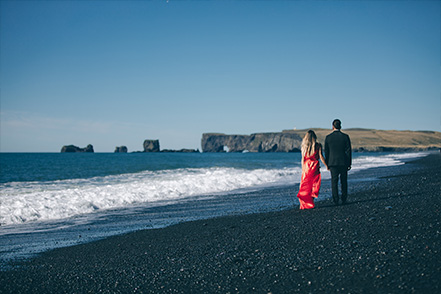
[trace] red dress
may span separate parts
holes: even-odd
[[[321,184],[321,179],[319,159],[319,153],[321,149],[318,147],[314,154],[310,156],[305,155],[303,159],[303,168],[301,181],[299,191],[297,195],[299,199],[300,205],[300,209],[309,209],[314,208],[314,198],[317,198],[318,196]]]

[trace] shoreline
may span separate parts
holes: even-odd
[[[297,206],[291,209],[274,212],[228,216],[187,222],[160,229],[143,230],[76,246],[57,249],[44,253],[30,260],[18,263],[18,267],[0,273],[0,289],[2,293],[116,292],[165,293],[213,292],[218,293],[239,292],[276,293],[309,292],[353,292],[360,293],[383,292],[396,293],[400,292],[431,293],[441,291],[441,232],[439,216],[441,211],[441,154],[431,154],[400,166],[389,167],[379,174],[383,176],[380,180],[369,181],[369,173],[375,174],[383,168],[374,169],[363,174],[368,178],[365,182],[349,183],[350,193],[348,205],[334,206],[331,199],[316,202],[316,209],[301,212]],[[351,193],[351,185],[361,185]]]
[[[219,197],[208,194],[189,197],[180,202],[157,205],[141,205],[130,208],[98,211],[91,215],[87,215],[65,220],[57,220],[46,222],[25,224],[21,226],[4,226],[0,236],[0,271],[7,269],[16,261],[37,256],[43,252],[57,248],[66,247],[102,240],[111,236],[124,234],[145,229],[163,228],[174,224],[202,219],[207,219],[229,215],[240,215],[284,210],[296,207],[298,201],[295,196],[298,190],[298,184],[295,179],[290,181],[290,184],[261,187],[228,192]],[[405,158],[404,162],[400,159],[400,154],[392,153],[392,160],[386,153],[383,163],[387,165],[380,168],[381,162],[373,158],[375,167],[360,168],[357,162],[349,175],[350,193],[365,189],[366,182],[378,179],[379,176],[394,173],[390,168],[398,161],[403,163],[413,159],[429,155],[425,153],[404,154]],[[323,201],[331,197],[330,173],[322,169],[322,185],[318,201]]]

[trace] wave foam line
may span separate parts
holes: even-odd
[[[24,223],[35,221],[62,219],[81,214],[91,213],[98,210],[118,208],[144,203],[152,203],[164,201],[178,201],[183,198],[199,195],[222,193],[254,187],[288,183],[296,181],[301,171],[297,168],[273,170],[267,170],[263,169],[251,170],[228,168],[204,168],[200,169],[181,169],[155,172],[147,171],[141,173],[83,179],[57,181],[41,183],[37,182],[19,182],[0,185],[2,189],[0,213],[0,223],[4,225]]]

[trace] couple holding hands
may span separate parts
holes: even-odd
[[[341,122],[338,118],[333,121],[333,132],[326,136],[324,147],[324,156],[323,153],[323,148],[321,144],[317,142],[317,138],[315,132],[310,129],[303,138],[301,149],[302,157],[302,176],[299,191],[297,195],[300,203],[300,209],[309,209],[314,208],[314,198],[318,197],[321,184],[321,179],[319,159],[321,160],[327,169],[331,172],[332,196],[334,202],[337,206],[339,202],[338,183],[339,179],[341,183],[341,198],[342,204],[346,203],[348,193],[347,176],[348,172],[351,168],[352,160],[351,142],[349,136],[341,131]]]

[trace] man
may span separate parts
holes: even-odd
[[[332,193],[333,201],[337,206],[339,202],[338,184],[339,178],[341,183],[341,196],[342,204],[346,203],[348,194],[347,175],[348,171],[351,169],[352,159],[351,143],[349,136],[341,131],[341,122],[338,118],[333,121],[333,132],[325,137],[325,161],[331,173]]]

